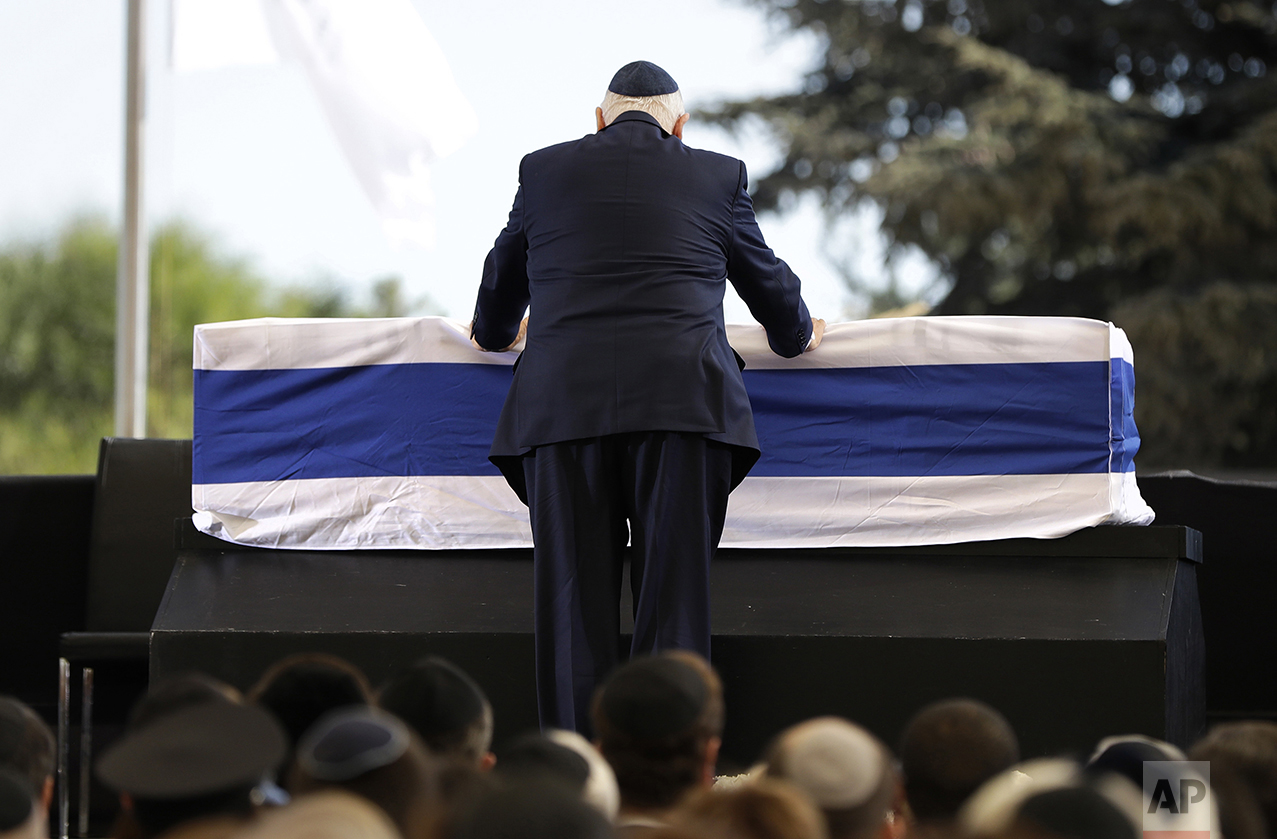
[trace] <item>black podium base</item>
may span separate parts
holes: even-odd
[[[926,702],[959,694],[983,699],[1003,711],[1018,731],[1025,756],[1089,750],[1103,735],[1138,732],[1186,745],[1204,726],[1203,643],[1195,579],[1202,547],[1198,532],[1182,527],[1123,528],[1105,526],[1057,540],[1015,540],[922,548],[722,551],[713,566],[713,658],[724,679],[728,712],[723,754],[747,765],[778,729],[816,714],[839,714],[863,723],[893,746],[909,716]],[[187,524],[184,547],[154,625],[151,646],[151,678],[195,668],[246,688],[278,657],[297,651],[328,651],[357,663],[375,683],[427,652],[447,656],[475,676],[493,701],[499,740],[536,725],[531,610],[531,567],[529,551],[367,552],[304,552],[239,549],[192,533]]]

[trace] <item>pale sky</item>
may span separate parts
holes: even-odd
[[[817,53],[813,39],[789,35],[744,0],[495,0],[486,3],[413,0],[479,119],[478,133],[458,152],[432,165],[438,243],[432,252],[392,247],[340,151],[301,70],[284,64],[174,74],[168,63],[169,3],[150,0],[146,210],[151,223],[179,214],[214,233],[223,251],[246,257],[265,277],[294,284],[329,277],[362,298],[375,278],[398,273],[411,297],[426,292],[453,317],[469,317],[485,254],[503,225],[517,185],[517,163],[528,151],[589,133],[607,81],[619,66],[641,57],[661,65],[677,79],[691,108],[719,100],[795,89]],[[77,211],[98,211],[118,220],[122,179],[124,0],[0,0],[0,240],[44,237]],[[808,202],[784,218],[764,214],[759,220],[768,242],[799,274],[813,315],[841,321],[847,295],[819,251],[822,217]],[[742,157],[756,178],[776,163],[776,152],[759,137],[740,143],[693,120],[684,137],[689,144]],[[868,258],[881,250],[870,222],[860,231]],[[727,320],[748,321],[743,303],[728,300]]]

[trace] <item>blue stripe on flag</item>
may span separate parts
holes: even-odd
[[[1108,362],[900,366],[798,370],[744,371],[763,455],[751,476],[936,476],[1022,474],[1105,473],[1109,456]]]
[[[1140,446],[1140,439],[1133,415],[1135,379],[1132,363],[1119,358],[1112,359],[1110,392],[1111,451],[1110,472],[1135,472],[1134,458]]]
[[[1104,473],[1110,459],[1109,362],[1073,362],[745,371],[764,455],[751,474],[763,476],[870,476]],[[486,456],[511,375],[507,366],[453,363],[423,363],[333,368],[195,372],[195,450],[193,479],[196,484],[396,475],[497,475]]]
[[[498,416],[511,380],[510,366],[448,362],[327,368],[220,371],[195,370],[195,394],[193,480],[196,484],[321,478],[420,475],[500,475],[487,459]]]

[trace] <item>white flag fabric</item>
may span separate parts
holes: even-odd
[[[477,130],[477,117],[457,85],[443,53],[409,0],[173,0],[170,52],[172,67],[178,72],[274,62],[280,56],[302,67],[348,162],[379,217],[390,243],[431,248],[435,245],[434,208],[430,163],[457,151]]]
[[[434,246],[434,201],[428,164],[459,149],[477,130],[477,118],[456,84],[442,52],[409,0],[262,0],[279,51],[302,66],[318,96],[324,112],[355,175],[377,211],[392,243]]]
[[[887,319],[830,325],[819,350],[788,361],[771,354],[760,326],[728,326],[729,340],[742,357],[763,456],[730,500],[723,547],[808,547],[920,545],[1019,537],[1054,538],[1097,524],[1148,524],[1154,519],[1135,482],[1134,368],[1130,346],[1121,330],[1107,323],[1073,318],[944,317]],[[194,506],[199,529],[237,544],[297,549],[527,547],[531,542],[527,511],[485,457],[510,380],[514,353],[482,353],[471,347],[465,323],[439,318],[352,320],[253,320],[195,327]]]

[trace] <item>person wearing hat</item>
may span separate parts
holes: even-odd
[[[630,655],[677,648],[710,654],[708,567],[722,533],[728,495],[761,455],[738,356],[726,340],[722,302],[728,280],[766,330],[771,350],[790,358],[818,345],[825,325],[809,316],[796,274],[766,246],[755,219],[742,161],[683,144],[687,116],[678,86],[666,71],[642,60],[618,70],[596,115],[597,133],[528,154],[519,167],[519,186],[507,224],[486,259],[472,326],[472,340],[481,350],[512,350],[525,341],[488,456],[528,507],[534,544],[537,681],[542,726],[588,731],[590,696],[620,657],[618,617],[624,546],[631,544],[634,631]]]
[[[97,776],[106,786],[119,794],[123,819],[133,824],[122,832],[145,839],[183,835],[208,837],[228,835],[250,817],[260,797],[257,793],[286,753],[287,743],[283,729],[266,710],[231,702],[211,701],[177,709],[130,729],[103,754],[97,765]]]
[[[689,794],[712,787],[724,720],[724,706],[720,679],[707,661],[688,651],[674,651],[636,658],[616,670],[599,690],[592,708],[599,750],[614,770],[620,794],[620,810],[616,823],[621,836],[634,836],[667,826],[670,814]]]
[[[896,817],[897,806],[903,805],[903,795],[890,752],[878,739],[861,727],[839,717],[818,717],[796,725],[779,734],[767,753],[765,775],[792,783],[809,796],[820,809],[831,839],[897,839],[905,834],[905,819]]]
[[[436,768],[419,739],[403,721],[382,709],[365,706],[351,706],[330,712],[315,723],[299,741],[288,789],[299,796],[322,790],[339,789],[362,796],[382,809],[405,839],[423,839],[429,835],[432,816],[438,794]]]

